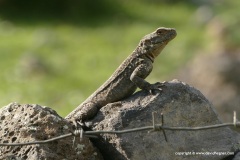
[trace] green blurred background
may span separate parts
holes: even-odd
[[[55,109],[61,116],[65,116],[84,100],[108,78],[125,58],[133,51],[142,37],[147,34],[162,26],[176,28],[178,35],[165,49],[155,62],[153,71],[147,79],[150,83],[178,78],[176,72],[198,54],[206,54],[215,50],[220,49],[215,44],[221,39],[211,32],[218,29],[218,25],[213,29],[211,27],[212,22],[217,19],[221,21],[224,27],[229,28],[227,36],[224,39],[225,47],[232,50],[239,48],[240,38],[239,26],[240,13],[239,11],[240,1],[236,0],[229,1],[219,0],[130,0],[118,0],[114,1],[110,0],[50,0],[33,1],[31,0],[0,0],[0,106],[4,106],[11,102],[28,103],[35,103]]]

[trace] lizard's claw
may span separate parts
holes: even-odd
[[[75,121],[74,126],[75,124],[76,129],[83,128],[85,126],[83,122],[81,121]]]
[[[163,83],[159,82],[155,82],[157,83],[151,84],[151,86],[149,90],[150,94],[155,94],[155,91],[162,91],[162,87],[166,86],[165,85],[163,81]]]
[[[91,128],[93,124],[91,124],[93,123],[89,121],[75,120],[71,120],[71,121],[73,124],[74,129],[79,130],[77,129],[81,129],[81,128],[85,130],[86,129]]]
[[[83,128],[84,126],[84,124],[81,120],[73,119],[68,120],[71,121],[69,122],[73,124],[73,128],[76,129]]]

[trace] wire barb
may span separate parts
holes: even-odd
[[[84,132],[82,128],[80,130],[80,141],[81,143],[83,138],[83,134]]]
[[[166,142],[168,142],[168,141],[165,131],[163,127],[161,127],[163,132],[164,137]],[[164,117],[162,112],[161,114],[162,126],[164,125]]]
[[[236,116],[236,111],[234,111],[233,114],[233,122],[235,128],[236,126],[237,121]]]
[[[153,128],[152,132],[155,131],[159,131],[162,129],[160,127],[156,125],[156,121],[155,114],[158,112],[152,112],[152,118]]]

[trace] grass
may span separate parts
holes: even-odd
[[[25,21],[16,19],[6,18],[0,14],[0,53],[1,57],[0,62],[1,71],[0,76],[0,107],[12,102],[29,103],[35,103],[48,106],[56,110],[60,115],[65,116],[86,98],[107,79],[118,66],[135,48],[142,37],[147,34],[155,30],[158,26],[173,27],[177,28],[178,36],[166,48],[154,64],[154,70],[147,80],[153,83],[162,80],[168,80],[167,77],[175,72],[178,68],[186,63],[200,49],[204,51],[207,47],[206,37],[204,27],[195,23],[194,16],[197,6],[187,3],[158,3],[154,1],[143,1],[119,2],[122,12],[116,12],[113,16],[97,19],[93,19],[94,15],[86,20],[86,18],[80,19],[75,23],[71,23],[57,19],[53,21],[33,20]]]

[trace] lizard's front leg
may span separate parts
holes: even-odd
[[[155,90],[162,90],[161,87],[165,84],[158,82],[154,84],[151,84],[145,80],[143,79],[148,76],[152,70],[153,66],[152,68],[152,63],[148,63],[144,64],[146,63],[139,65],[133,72],[130,77],[130,80],[137,85],[140,89],[149,91],[151,93]]]

